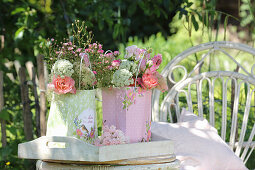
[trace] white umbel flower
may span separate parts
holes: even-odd
[[[71,77],[74,72],[73,68],[73,64],[70,61],[63,59],[59,60],[57,60],[54,64],[52,68],[53,74],[62,77],[60,78],[64,78],[66,76]]]
[[[119,68],[120,69],[125,69],[129,71],[133,74],[135,74],[137,72],[137,68],[138,68],[137,64],[131,61],[127,60],[123,60],[120,65]]]
[[[117,70],[113,75],[113,79],[112,82],[116,87],[120,87],[129,86],[129,85],[134,83],[134,80],[132,78],[132,73],[126,69],[119,69],[121,70]]]

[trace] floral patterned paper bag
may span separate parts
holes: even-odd
[[[53,94],[53,98],[51,102],[51,106],[47,124],[47,131],[46,136],[73,136],[86,142],[93,143],[97,135],[96,127],[95,94],[95,90],[77,90],[76,94],[69,94],[61,95]]]
[[[124,132],[125,136],[128,137],[130,143],[145,142],[149,142],[151,137],[151,90],[149,90],[140,94],[134,91],[134,87],[126,87],[122,88],[103,89],[102,91],[103,103],[102,101],[103,111],[103,120],[105,125],[109,126],[114,125],[118,129]]]

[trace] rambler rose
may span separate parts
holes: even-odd
[[[63,78],[59,77],[56,78],[55,75],[53,78],[54,92],[58,94],[62,94],[71,93],[75,94],[76,92],[75,86],[75,82],[71,77],[67,77],[67,76]]]

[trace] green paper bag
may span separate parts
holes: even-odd
[[[46,136],[73,136],[84,141],[92,144],[97,136],[96,117],[95,94],[95,90],[77,90],[76,94],[63,94],[59,95],[54,93],[52,99],[51,104],[50,111],[47,124],[47,131]]]

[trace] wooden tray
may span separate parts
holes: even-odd
[[[173,160],[174,156],[168,156],[172,154],[173,154],[173,142],[168,140],[128,144],[118,145],[102,146],[98,147],[84,142],[76,138],[72,137],[66,137],[58,136],[48,137],[44,136],[29,142],[18,144],[18,157],[26,159],[39,159],[49,161],[58,162],[60,161],[68,163],[73,162],[86,162],[86,164],[92,163],[93,164],[114,164],[113,160],[118,164],[133,164],[131,159],[140,158],[141,162],[146,162],[146,159],[152,159],[157,156],[164,156],[168,155],[167,159]],[[167,158],[162,157],[160,161],[161,161]],[[147,157],[153,157],[151,158],[145,158]]]

